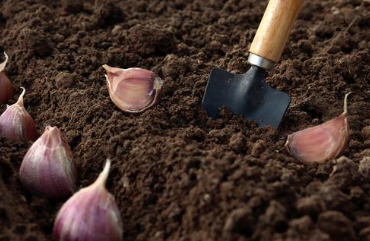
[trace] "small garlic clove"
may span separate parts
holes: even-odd
[[[13,98],[14,94],[14,90],[12,85],[9,79],[6,75],[3,70],[4,70],[8,60],[8,56],[4,51],[5,60],[4,62],[0,64],[0,104],[2,104],[6,103],[9,99]]]
[[[122,69],[108,66],[103,64],[103,68],[107,71],[106,78],[110,97],[113,102],[123,111],[131,113],[140,113],[151,107],[157,103],[159,99],[161,89],[164,81],[153,72],[145,69],[137,68]]]
[[[108,159],[103,171],[92,185],[81,189],[70,198],[62,207],[58,213],[55,220],[53,233],[55,240],[60,241],[88,240],[89,241],[121,241],[123,233],[122,228],[122,223],[119,211],[112,195],[107,190],[105,187],[106,182],[109,172],[111,161]]]
[[[21,87],[23,91],[18,100],[14,105],[8,106],[4,113],[0,117],[0,135],[10,140],[19,141],[35,141],[37,138],[37,133],[35,124],[32,118],[29,114],[24,107],[23,98],[25,92],[25,88]]]
[[[33,144],[26,154],[21,164],[19,176],[23,187],[31,193],[38,196],[43,196],[50,199],[60,200],[70,197],[77,189],[77,168],[73,158],[72,152],[69,146],[63,138],[59,129],[56,127],[47,126],[41,137],[35,142]]]
[[[297,159],[306,164],[321,163],[335,158],[342,154],[348,144],[349,136],[347,117],[347,100],[349,93],[345,95],[344,106],[344,112],[339,116],[322,124],[296,132],[288,136],[287,141],[285,145],[290,153]]]

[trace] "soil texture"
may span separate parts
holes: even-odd
[[[248,50],[267,4],[267,0],[124,0],[99,0],[93,1],[71,0],[52,1],[40,0],[0,0],[0,45],[10,57],[5,71],[14,86],[17,95],[7,103],[13,104],[21,91],[19,87],[26,87],[24,99],[26,108],[36,122],[39,135],[49,125],[58,126],[73,152],[80,173],[81,187],[91,184],[102,169],[107,158],[112,158],[112,168],[107,186],[115,198],[123,220],[124,240],[174,240],[178,241],[213,240],[251,240],[328,241],[370,240],[370,44],[370,0],[314,0],[306,1],[286,46],[280,63],[269,74],[268,81],[271,86],[287,93],[292,97],[292,102],[279,129],[261,128],[222,109],[220,119],[214,120],[200,107],[209,74],[214,66],[236,73],[244,73],[250,68],[247,62]],[[23,157],[32,143],[13,142],[0,138],[0,241],[41,241],[52,240],[53,221],[62,203],[31,196],[21,186],[18,173]],[[343,110],[343,99],[347,92],[352,92],[348,101],[350,133],[350,142],[342,157],[324,164],[307,166],[294,159],[287,151],[284,146],[288,134],[336,118]],[[103,64],[124,68],[139,67],[152,70],[164,79],[163,95],[158,105],[139,115],[129,115],[120,111],[110,100],[104,76]],[[6,105],[1,105],[0,112],[6,110]]]

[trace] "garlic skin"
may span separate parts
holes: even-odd
[[[4,51],[5,60],[4,62],[0,64],[0,104],[2,104],[6,103],[9,99],[13,98],[14,94],[14,90],[12,85],[10,81],[4,72],[5,67],[8,61],[8,56]]]
[[[348,145],[349,139],[349,129],[347,119],[347,100],[349,93],[345,95],[344,106],[344,112],[338,117],[314,127],[309,128],[296,132],[288,136],[287,141],[285,145],[290,153],[298,160],[306,164],[322,163],[335,158],[342,154],[345,149]]]
[[[19,174],[20,180],[24,188],[34,195],[46,197],[46,198],[59,200],[68,198],[77,190],[77,169],[70,148],[63,138],[59,129],[56,127],[47,126],[42,136],[35,142],[33,144],[26,154],[21,165]]]
[[[112,195],[107,190],[105,186],[111,163],[109,159],[108,159],[102,172],[94,183],[87,187],[83,188],[73,195],[62,207],[58,213],[55,220],[53,233],[56,241],[74,241],[78,240],[83,241],[121,241],[123,233],[121,217],[117,206]]]
[[[122,111],[132,113],[141,113],[154,105],[158,102],[161,90],[164,81],[153,72],[145,69],[137,68],[132,68],[124,69],[112,67],[103,64],[103,68],[107,71],[106,78],[110,97],[114,104],[122,110]]]
[[[14,104],[8,107],[0,117],[0,135],[10,140],[17,141],[35,141],[37,138],[37,133],[35,123],[31,116],[29,114],[24,107],[23,97],[25,93],[25,88],[21,87],[23,93],[19,97],[18,101]]]

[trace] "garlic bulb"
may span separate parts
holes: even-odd
[[[286,144],[288,151],[297,159],[306,164],[321,163],[335,158],[342,154],[348,144],[349,136],[347,117],[347,100],[349,93],[345,95],[344,106],[344,112],[339,116],[320,125],[302,130],[289,135]]]
[[[8,60],[8,56],[4,51],[5,60],[4,62],[0,64],[0,104],[4,104],[5,103],[14,96],[14,92],[13,87],[10,81],[6,75],[3,70],[4,70]]]
[[[61,135],[60,130],[56,127],[47,126],[42,136],[35,142],[33,144],[26,154],[21,164],[19,176],[22,184],[26,190],[35,195],[42,196],[52,199],[62,199],[67,198],[75,192],[77,188],[77,169],[70,148]]]
[[[95,241],[121,241],[123,233],[122,228],[122,222],[118,208],[111,194],[106,190],[105,185],[109,172],[111,161],[107,160],[104,170],[93,184],[80,190],[71,197],[61,208],[56,217],[53,231],[55,240],[60,241],[74,241],[78,240]]]
[[[107,71],[106,77],[110,98],[122,111],[133,113],[140,113],[151,107],[158,102],[161,89],[164,81],[151,71],[139,68],[134,68],[124,69],[112,67],[103,64],[103,68]]]
[[[23,93],[19,97],[18,101],[14,105],[8,106],[4,113],[0,117],[0,135],[10,140],[19,141],[35,141],[37,138],[36,126],[32,118],[29,114],[24,107],[23,98],[25,92],[25,88],[21,87]]]

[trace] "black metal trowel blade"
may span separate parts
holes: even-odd
[[[246,119],[256,121],[260,127],[269,125],[271,126],[278,127],[290,102],[290,97],[285,93],[272,88],[266,82],[266,70],[255,66],[252,66],[246,74],[233,74],[221,69],[215,68],[211,72],[202,102],[202,107],[207,111],[209,115],[215,118],[219,118],[219,108],[224,106],[234,113],[242,116]]]

